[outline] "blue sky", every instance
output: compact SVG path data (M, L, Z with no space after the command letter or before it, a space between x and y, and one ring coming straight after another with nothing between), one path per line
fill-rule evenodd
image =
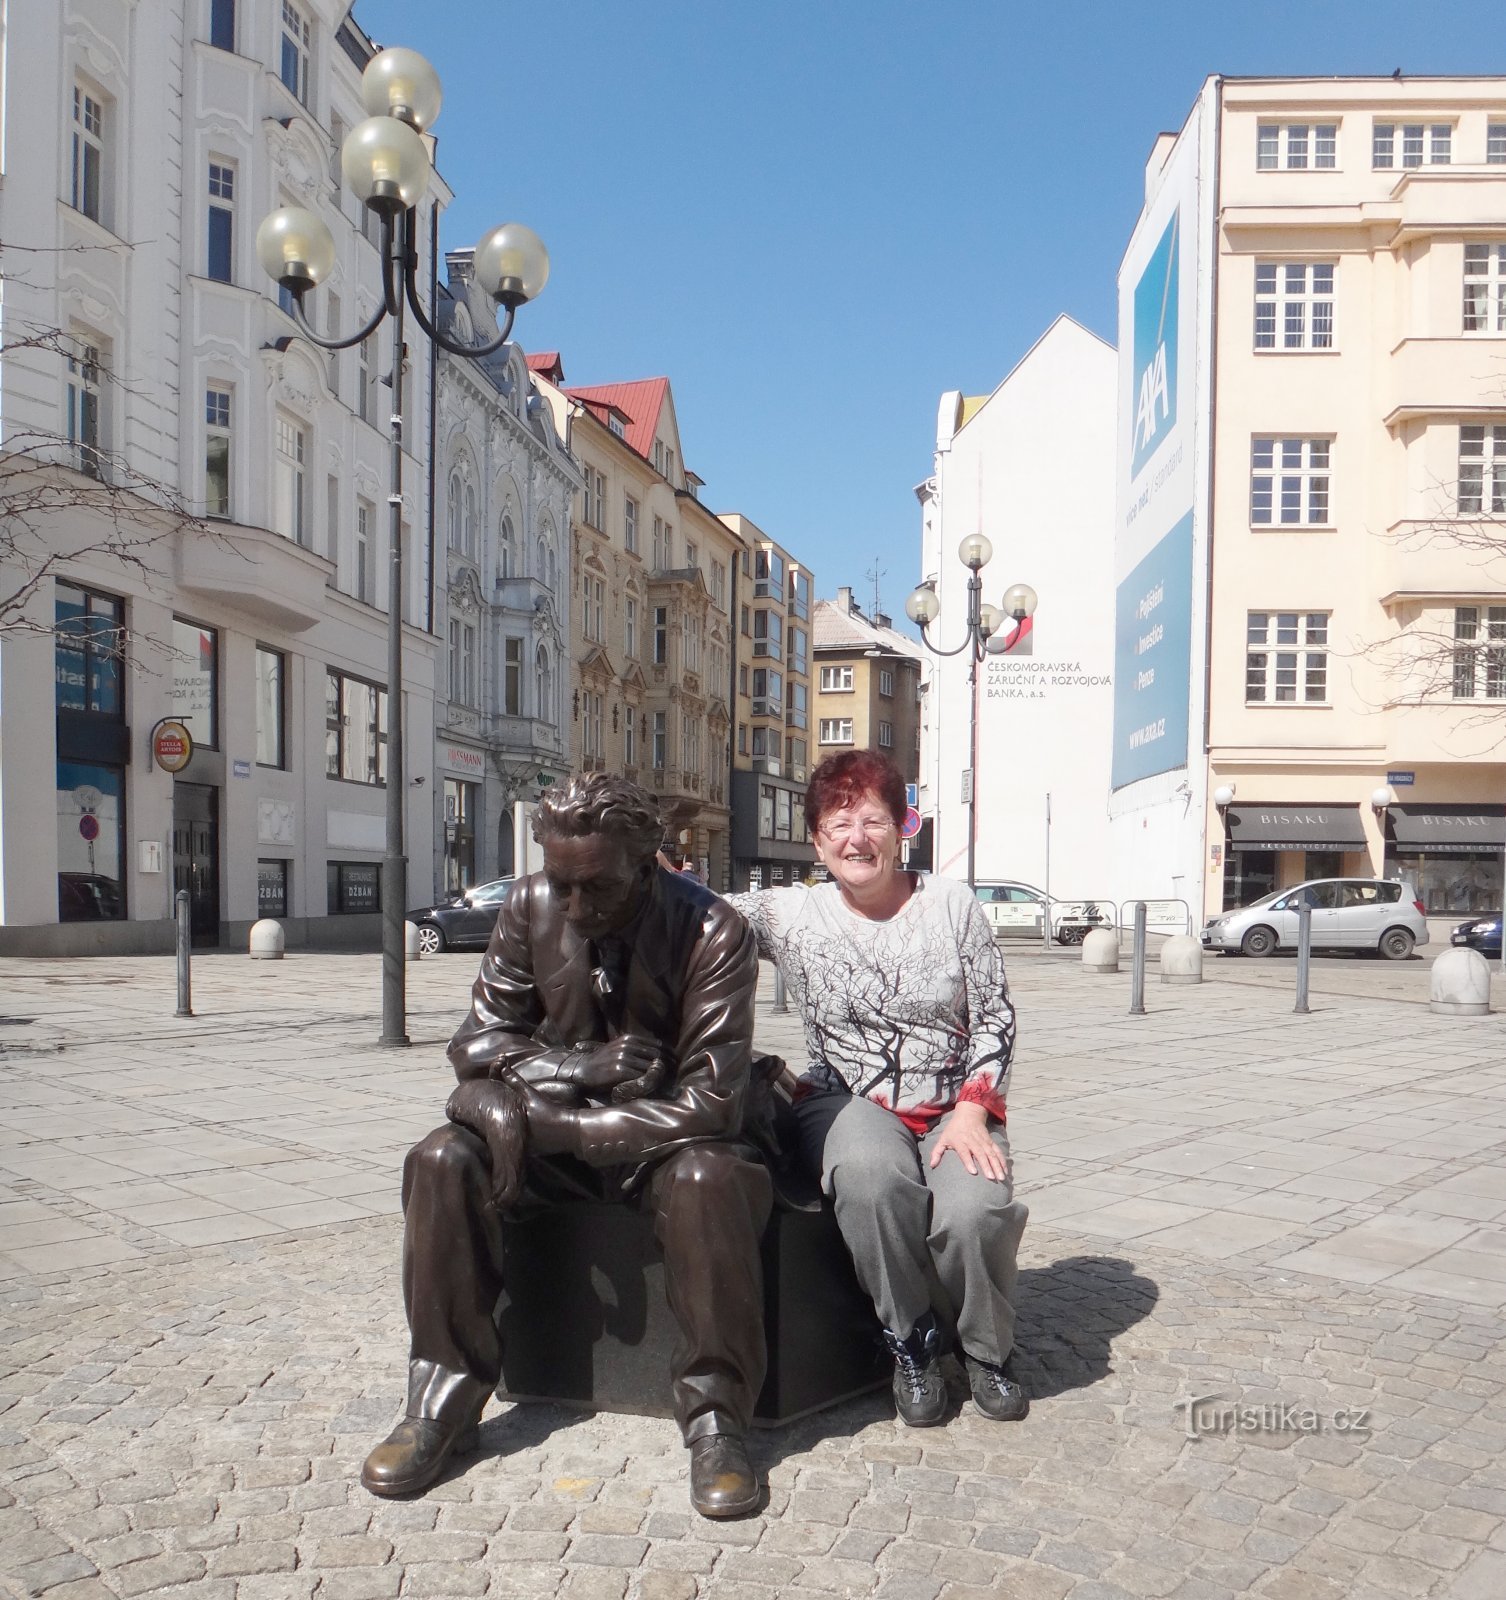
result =
M1173 0L1159 4L990 0L472 0L420 6L409 0L357 0L356 18L379 43L409 45L430 57L445 84L438 166L456 192L443 243L464 247L500 220L527 221L550 246L553 275L543 297L518 317L524 348L562 350L568 383L590 384L667 374L673 384L686 464L707 481L701 497L712 509L742 511L814 568L820 596L849 583L867 604L877 563L883 602L897 619L919 572L919 512L912 486L928 475L941 392L988 393L1061 311L1113 340L1115 268L1138 211L1144 161L1158 130L1179 126L1206 75L1501 72L1479 0Z

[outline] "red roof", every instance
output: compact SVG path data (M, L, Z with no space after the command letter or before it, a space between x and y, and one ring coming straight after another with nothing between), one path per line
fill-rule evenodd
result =
M526 365L529 371L537 373L556 385L563 383L563 367L559 351L540 351L525 354Z
M632 382L565 389L566 395L586 405L604 420L606 410L617 409L629 419L625 429L626 442L645 459L651 459L655 433L668 391L668 377L656 377Z

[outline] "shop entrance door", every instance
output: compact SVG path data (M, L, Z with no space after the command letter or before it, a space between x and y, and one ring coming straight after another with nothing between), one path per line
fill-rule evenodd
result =
M174 893L185 888L189 894L191 941L195 948L215 948L220 943L220 898L218 864L217 790L211 786L178 782L174 784L173 837Z

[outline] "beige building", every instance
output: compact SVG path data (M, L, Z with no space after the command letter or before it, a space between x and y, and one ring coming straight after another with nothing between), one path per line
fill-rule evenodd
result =
M734 596L738 621L736 643L735 741L732 753L733 852L732 883L736 889L794 882L804 877L815 861L804 822L803 801L813 755L810 664L813 581L811 571L748 518L732 512L720 518L742 546Z
M1387 874L1414 882L1430 913L1447 917L1499 904L1506 825L1506 754L1498 738L1506 694L1506 571L1489 560L1506 525L1506 79L1210 79L1180 134L1162 136L1147 168L1147 202L1121 273L1120 588L1114 811L1124 839L1156 839L1167 870L1161 893L1180 885L1196 912L1212 912L1311 876ZM1145 662L1172 643L1192 666L1180 718Z
M907 784L919 782L920 691L922 648L915 641L893 629L888 616L880 612L869 618L862 613L849 586L838 587L835 600L818 600L813 621L816 686L815 705L817 760L844 747L875 748L890 756L902 770Z
M669 380L661 377L623 383L558 389L569 406L571 448L585 480L576 498L570 552L570 685L565 735L577 769L619 771L653 791L671 822L681 857L718 889L728 885L730 868L728 775L733 653L733 573L742 551L734 532L698 502L701 480L685 467ZM538 383L564 385L557 357L531 358Z

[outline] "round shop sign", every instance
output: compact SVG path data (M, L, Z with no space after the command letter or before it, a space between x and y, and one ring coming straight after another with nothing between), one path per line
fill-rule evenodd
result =
M181 721L169 720L159 724L153 739L153 756L160 768L170 773L176 773L188 766L193 754L193 741L188 729Z

